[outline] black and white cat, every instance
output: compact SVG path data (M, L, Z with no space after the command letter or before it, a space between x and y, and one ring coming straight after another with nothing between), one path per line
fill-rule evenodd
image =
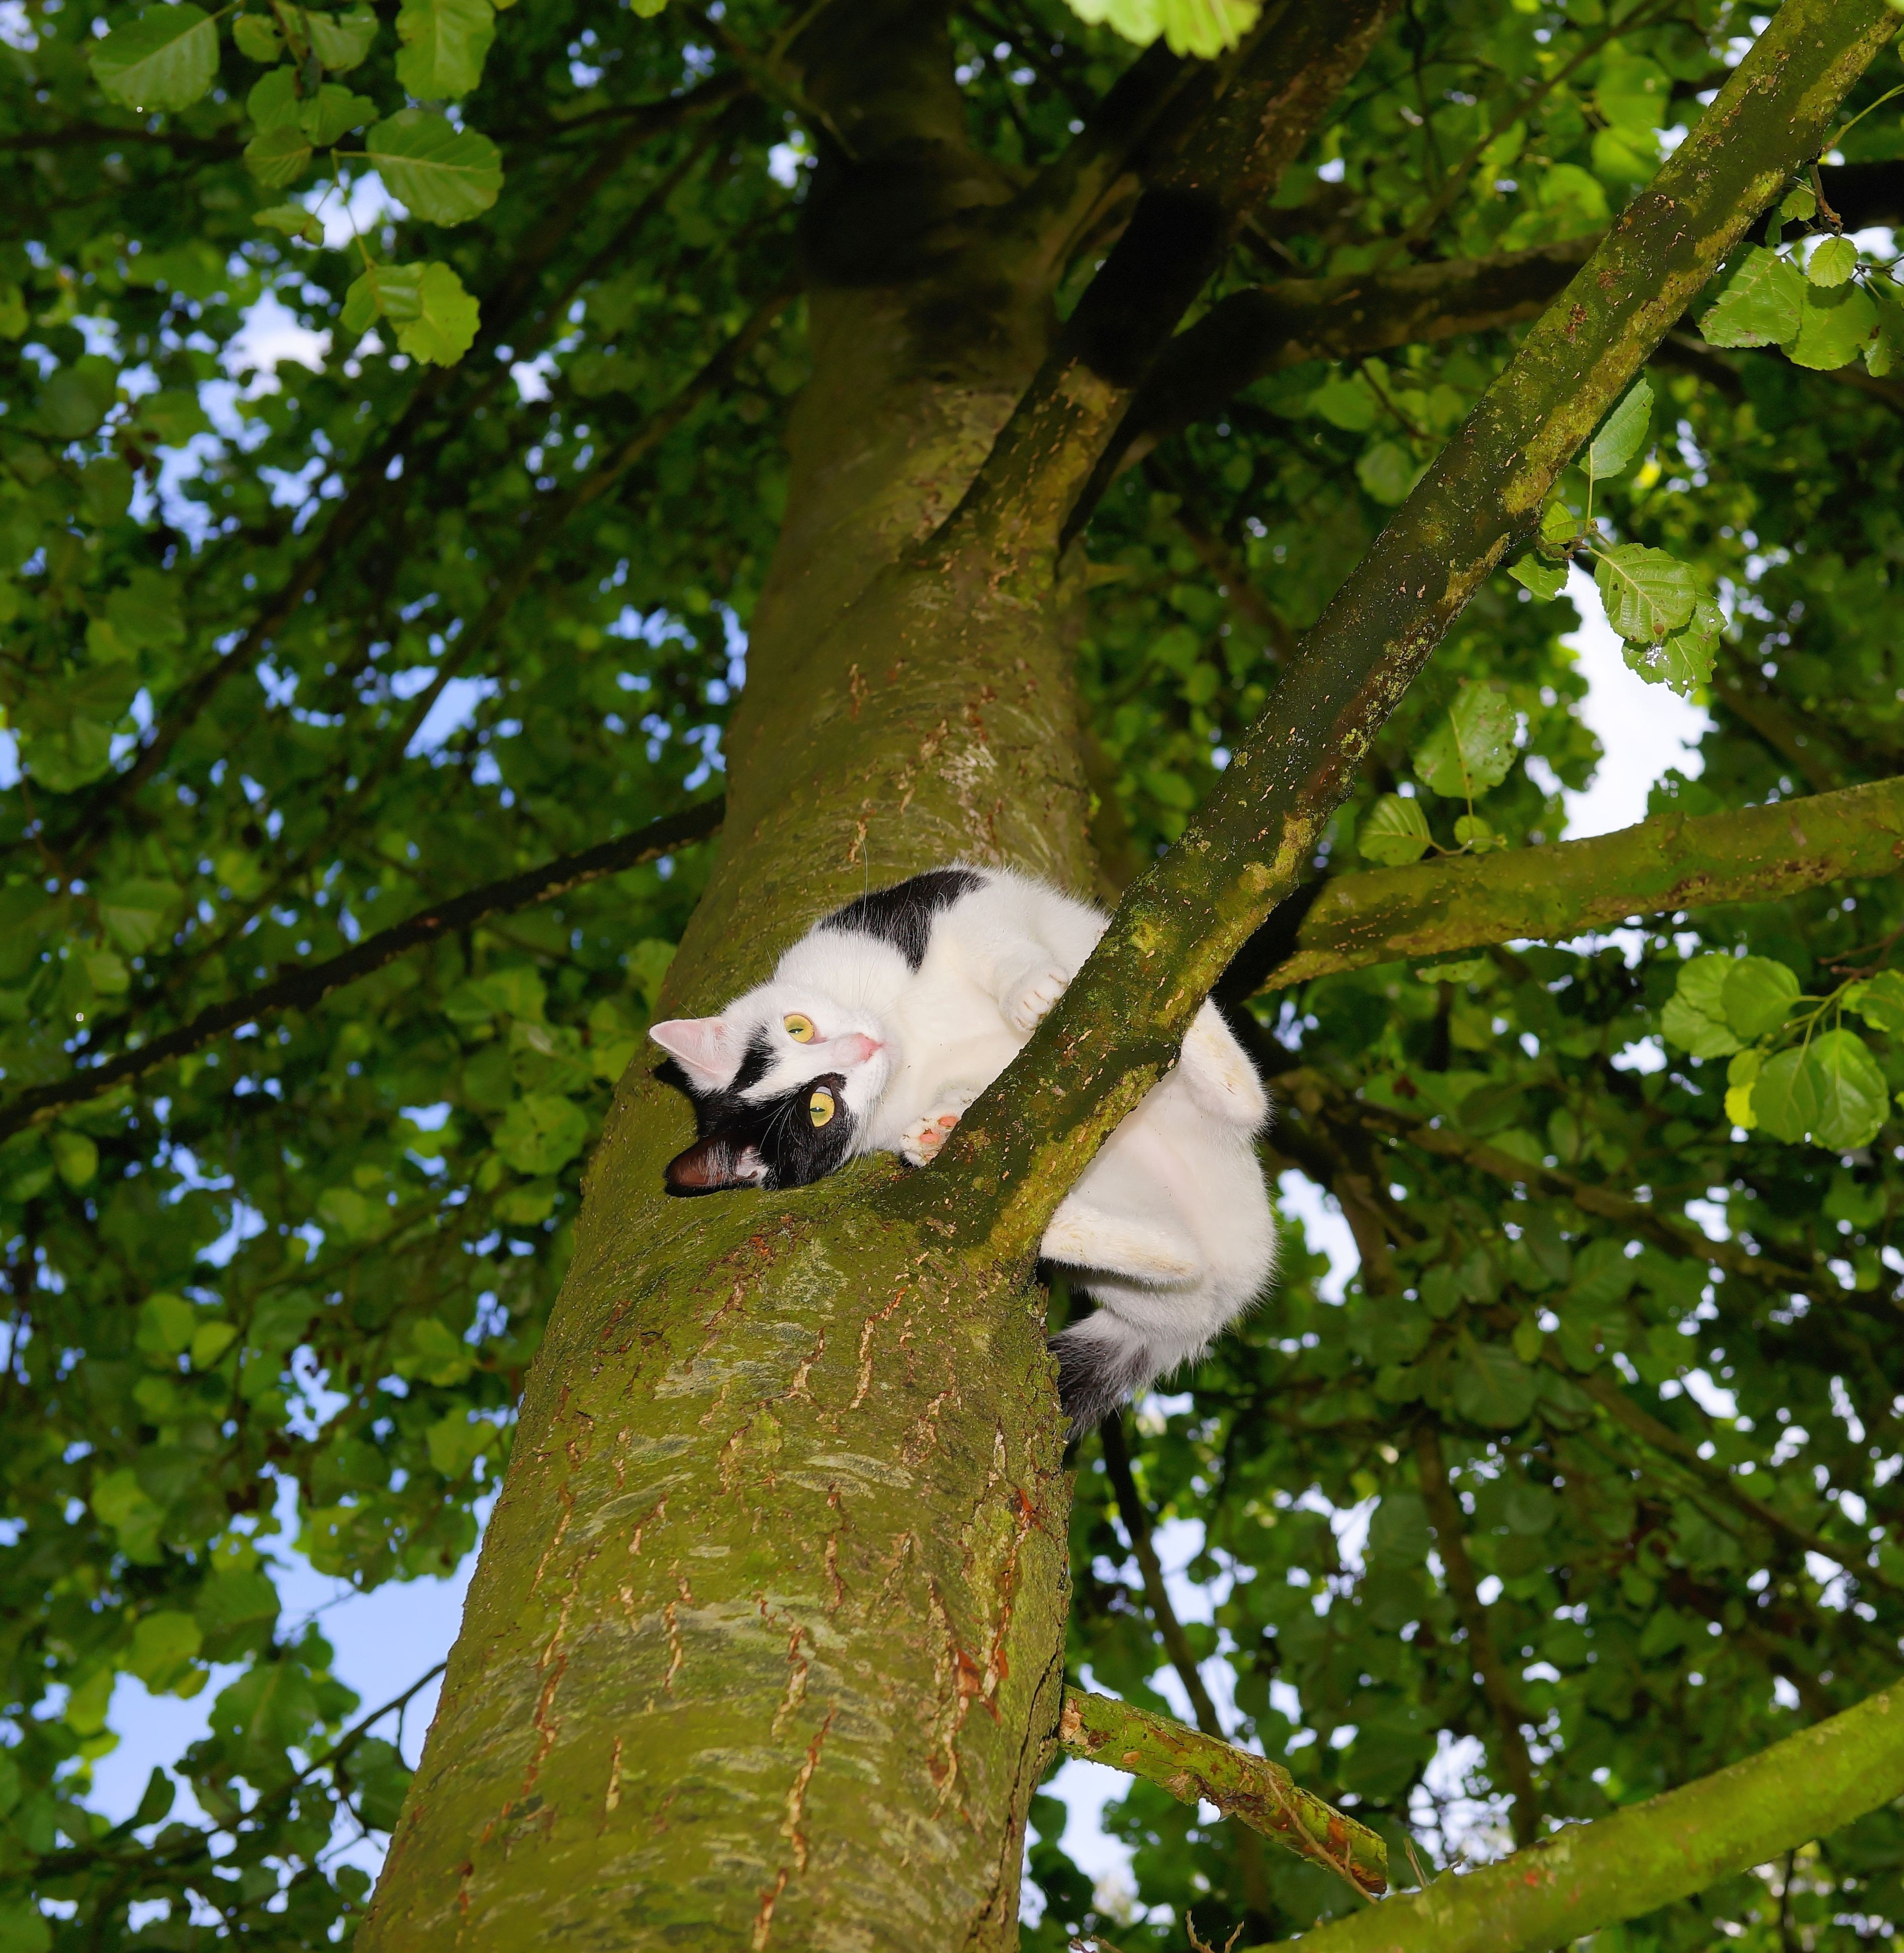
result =
M656 1023L648 1034L675 1060L697 1107L699 1140L669 1164L667 1183L678 1193L807 1184L865 1152L894 1150L916 1167L932 1161L972 1102L1006 1067L1091 953L1108 920L1100 911L1015 872L954 865L865 896L822 920L784 955L772 976L710 1017ZM1056 1211L1041 1243L1043 1258L1066 1269L1098 1306L1054 1340L1063 1407L1079 1429L1204 1349L1257 1296L1275 1265L1275 1224L1253 1140L1268 1113L1264 1092L1249 1059L1213 1006L1204 1004L1185 1041L1181 1062L1119 1127Z

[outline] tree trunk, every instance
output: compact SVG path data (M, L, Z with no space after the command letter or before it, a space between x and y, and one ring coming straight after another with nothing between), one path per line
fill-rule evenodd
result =
M638 1061L624 1081L592 1165L574 1262L532 1381L424 1760L366 1933L383 1948L578 1942L695 1948L996 1946L1015 1940L1024 1816L1060 1707L1069 1502L1039 1296L1019 1279L932 1265L855 1212L854 1190L897 1166L882 1157L819 1189L679 1201L662 1193L662 1165L693 1136L689 1107ZM669 1008L705 1011L759 977L817 914L873 886L957 857L1015 864L1085 895L1094 888L1073 679L1047 573L1008 589L932 590L894 636L854 622L853 599L955 506L1044 353L1051 312L1043 284L962 250L873 281L838 261L882 221L871 146L910 184L910 214L1004 194L945 130L951 59L935 32L918 70L916 9L887 7L879 33L809 64L844 126L864 64L892 63L879 86L913 89L897 130L841 126L863 167L816 185L807 246L813 376L796 410L788 516L750 638L748 684L728 740L729 807L718 865L669 978Z

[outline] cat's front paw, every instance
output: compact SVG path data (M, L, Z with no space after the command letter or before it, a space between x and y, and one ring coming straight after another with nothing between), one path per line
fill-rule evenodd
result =
M1063 970L1054 964L1032 970L1006 996L1003 1012L1013 1030L1028 1036L1059 1000L1068 986L1069 979Z
M922 1168L935 1158L958 1124L960 1114L957 1111L939 1111L917 1121L902 1134L900 1148L902 1156L913 1166Z
M901 1137L900 1149L903 1158L914 1167L925 1166L935 1158L977 1095L977 1089L958 1087L952 1089L932 1109L905 1130Z

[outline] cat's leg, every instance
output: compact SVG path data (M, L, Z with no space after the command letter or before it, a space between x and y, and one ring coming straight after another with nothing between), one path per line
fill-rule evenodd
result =
M1261 1126L1269 1113L1268 1099L1254 1066L1214 1006L1207 1002L1198 1011L1182 1046L1180 1073L1195 1105L1210 1116L1253 1131Z
M929 1111L903 1130L899 1149L903 1157L915 1168L926 1165L935 1158L954 1131L963 1113L979 1095L982 1087L975 1084L946 1088Z
M1041 1252L1050 1260L1086 1269L1101 1270L1142 1283L1169 1284L1195 1281L1201 1273L1201 1258L1196 1241L1173 1216L1160 1211L1154 1204L1116 1212L1080 1198L1075 1192L1062 1202L1043 1237Z

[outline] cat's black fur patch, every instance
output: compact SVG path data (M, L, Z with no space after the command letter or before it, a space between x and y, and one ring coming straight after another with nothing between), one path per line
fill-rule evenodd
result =
M819 926L834 930L866 933L898 948L911 969L917 971L924 960L935 914L983 885L982 877L970 870L953 868L928 871L888 888L864 895L825 918Z
M856 1121L844 1102L844 1077L838 1073L822 1073L770 1099L745 1099L737 1088L763 1076L770 1062L765 1032L757 1033L731 1086L704 1092L696 1091L678 1067L666 1067L687 1088L696 1109L697 1142L670 1162L665 1177L669 1192L695 1196L748 1184L775 1189L806 1185L839 1169L851 1152ZM822 1127L812 1124L811 1096L820 1088L831 1091L835 1101L833 1117Z

